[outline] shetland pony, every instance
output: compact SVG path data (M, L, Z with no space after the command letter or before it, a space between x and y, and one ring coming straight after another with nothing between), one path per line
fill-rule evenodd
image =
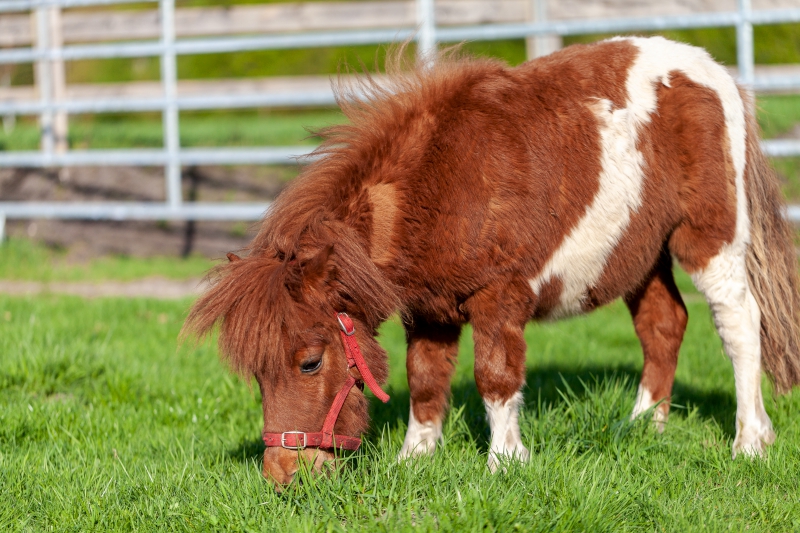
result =
M780 393L800 382L797 264L777 182L760 150L752 100L704 50L658 38L617 38L587 46L573 46L514 68L491 59L464 59L445 54L426 66L409 69L395 58L389 88L367 80L339 92L339 103L350 123L326 129L318 157L274 203L246 254L216 268L217 282L193 305L183 332L204 335L220 323L220 351L238 372L256 377L264 400L264 475L281 484L291 481L301 454L319 470L338 447L356 447L369 422L363 383L375 389L387 376L387 354L374 339L379 323L399 311L407 333L410 415L400 458L432 453L440 440L461 327L469 322L474 329L475 377L492 429L488 465L493 471L503 458L527 459L518 424L525 374L525 323L585 313L621 297L628 306L645 358L632 417L652 409L656 425L663 431L687 312L672 276L673 259L687 271L712 308L715 324L734 367L737 407L733 454L758 455L776 438L762 401L762 363Z

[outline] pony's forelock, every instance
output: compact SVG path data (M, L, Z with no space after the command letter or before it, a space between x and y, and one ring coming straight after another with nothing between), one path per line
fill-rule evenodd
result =
M221 356L228 361L235 371L243 375L277 375L285 365L284 336L294 333L286 330L297 322L293 320L294 308L285 285L285 263L273 258L262 256L251 256L241 260L218 266L211 272L215 280L210 288L193 306L186 320L182 333L184 338L192 334L200 338L207 337L218 323L220 327L218 344Z

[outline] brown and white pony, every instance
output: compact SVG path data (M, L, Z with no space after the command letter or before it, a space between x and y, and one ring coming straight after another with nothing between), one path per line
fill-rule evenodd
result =
M663 430L687 313L672 275L673 258L687 271L710 304L719 333L734 367L737 407L733 454L759 455L776 437L764 408L760 384L762 363L780 393L800 382L797 264L775 176L762 155L750 98L704 50L658 38L617 38L587 46L574 46L512 69L497 60L438 57L432 65L407 70L394 65L392 86L382 88L368 80L339 97L350 124L328 128L319 156L274 203L246 255L217 268L218 280L192 308L184 330L202 334L221 322L220 350L237 371L255 376L262 391L265 435L264 474L282 484L292 480L301 453L318 469L333 456L332 442L358 436L368 428L367 402L361 390L370 371L380 383L387 376L387 355L374 339L378 324L399 310L408 338L407 366L411 401L408 431L399 457L432 453L440 439L461 326L469 322L474 329L475 379L486 406L491 432L489 466L494 470L501 458L528 458L517 423L525 375L524 327L528 321L578 315L622 297L628 306L645 356L633 417L654 407L654 420ZM341 330L353 327L368 371L354 362ZM341 326L336 313L352 316L353 325ZM328 417L326 436L313 441ZM343 388L348 382L361 382L362 387Z

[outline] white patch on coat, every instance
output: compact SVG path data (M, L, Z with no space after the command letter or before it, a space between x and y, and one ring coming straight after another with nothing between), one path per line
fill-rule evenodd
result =
M593 286L601 276L607 260L630 222L630 213L640 208L642 186L644 178L642 154L636 149L637 131L636 115L627 109L613 110L609 100L598 100L589 105L600 123L601 165L598 191L582 219L550 258L539 275L529 283L537 296L543 284L554 278L561 278L562 290L558 304L551 313L552 318L580 313L587 293L587 288Z
M750 290L746 271L745 256L750 239L750 225L744 181L746 158L746 132L744 103L732 78L703 50L659 39L637 39L631 39L650 60L654 76L668 70L680 70L694 81L714 90L719 96L723 109L732 162L735 174L736 202L736 227L733 241L722 248L703 270L691 275L695 285L706 297L714 315L714 320L728 355L733 363L737 397L736 435L732 454L760 455L775 438L771 423L764 408L761 388L760 310ZM644 93L653 92L646 87L642 87Z
M658 404L650 390L640 384L637 391L636 400L631 417L632 420L644 413ZM663 433L668 415L668 409L659 405L653 412L652 417L658 431Z
M650 114L655 108L657 101L655 82L665 83L670 72L675 71L681 72L695 82L715 91L720 99L723 111L735 176L737 203L737 223L736 234L749 242L749 221L744 184L744 173L746 158L746 127L744 103L734 80L722 66L715 62L705 50L680 43L673 42L660 37L651 38L616 38L611 40L626 40L639 48L640 52L635 65L636 75L630 74L626 84L630 101L637 100L646 104L634 107L633 112ZM650 119L642 114L639 119L646 123Z
M657 105L657 86L661 84L669 86L669 73L678 70L694 81L716 91L722 103L736 177L737 203L737 233L747 238L749 224L744 193L745 137L744 106L734 81L704 50L656 37L652 38L617 38L613 40L625 40L638 48L639 52L630 69L626 81L627 100L624 109L613 109L607 99L588 103L598 119L601 144L599 190L585 214L546 263L542 271L529 282L537 297L542 286L553 278L560 278L563 286L559 303L550 314L552 318L579 313L589 289L597 283L611 254L629 225L631 214L640 208L644 177L643 156L637 149L638 135L643 125L649 123Z
M495 472L504 460L515 459L513 460L527 461L529 457L529 452L522 442L518 419L519 415L519 409L522 403L522 393L518 391L511 398L504 402L484 400L491 432L491 439L488 466L491 471Z
M410 408L408 427L404 442L398 455L398 460L402 461L408 458L423 455L432 455L435 450L437 442L442 439L442 420L421 422L415 418L412 400Z

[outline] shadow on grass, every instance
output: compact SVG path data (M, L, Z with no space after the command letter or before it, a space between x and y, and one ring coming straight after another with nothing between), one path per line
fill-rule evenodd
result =
M632 366L589 366L578 369L571 366L552 365L527 370L526 384L523 390L526 409L535 412L540 402L546 412L551 407L556 407L565 402L563 395L570 388L578 401L587 397L587 388L603 390L607 384L621 381L629 385L631 409L634 402L637 386L641 376L640 371ZM728 437L733 437L736 405L735 398L731 393L715 390L705 390L676 381L673 388L671 416L685 417L695 408L700 419L717 421ZM462 416L480 450L487 451L489 442L489 429L487 425L484 404L472 380L453 384L451 402L454 409L464 407ZM372 429L368 438L378 438L382 428L397 429L401 424L408 425L409 394L407 390L393 393L390 405L384 405L374 399L371 405Z
M244 440L236 447L227 451L228 458L244 463L255 461L259 464L261 464L265 448L264 443L260 438L250 439Z
M526 385L523 390L526 409L535 411L540 402L546 412L549 408L558 406L565 401L562 395L570 388L578 401L587 397L587 387L602 390L605 385L621 381L629 385L631 407L634 401L636 388L640 378L640 372L632 366L589 366L578 369L568 366L551 365L527 370ZM701 389L676 381L673 390L671 417L686 417L690 409L696 409L700 419L716 421L728 437L733 438L736 404L734 395L726 392ZM487 452L489 445L489 429L486 422L484 405L473 380L456 383L452 388L452 404L454 408L464 407L463 418L480 451ZM371 399L370 410L372 421L367 439L379 439L384 427L393 430L408 424L409 390L390 391L391 401L386 405L374 398ZM242 442L237 448L228 451L229 457L243 461L260 460L264 450L263 442L258 438Z

